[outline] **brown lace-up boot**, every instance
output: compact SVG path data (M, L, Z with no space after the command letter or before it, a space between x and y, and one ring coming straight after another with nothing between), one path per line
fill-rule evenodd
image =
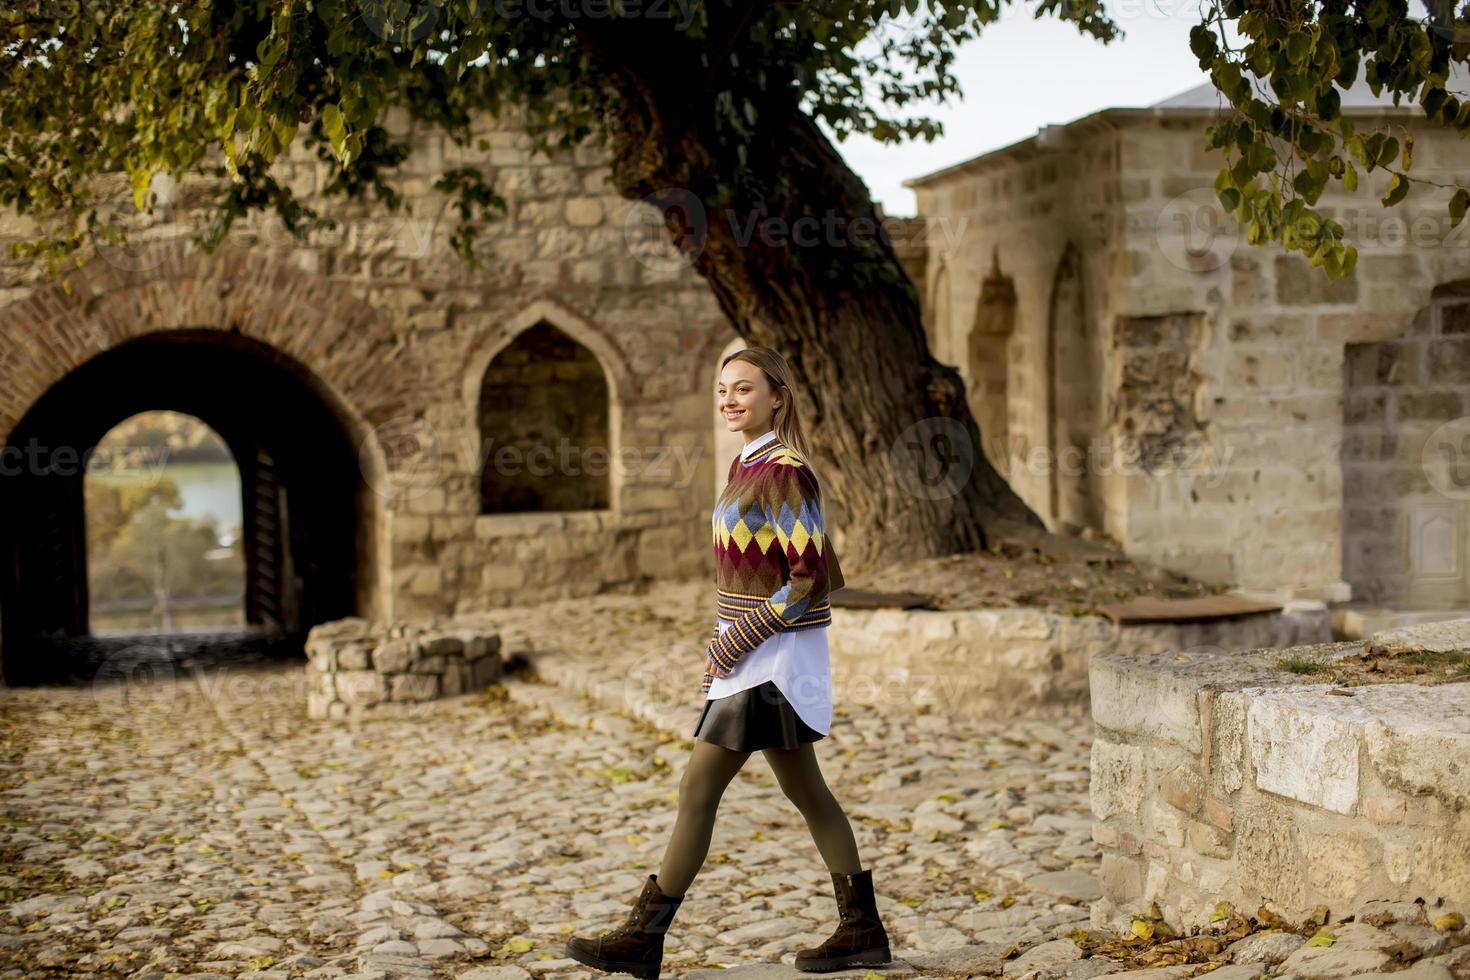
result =
M566 955L584 964L607 972L628 973L643 980L656 980L660 971L663 949L664 935L684 898L664 895L657 884L656 874L650 874L645 881L641 893L621 926L591 938L575 936L566 943Z
M841 921L832 936L817 947L798 950L794 965L797 970L805 972L825 972L858 965L879 965L892 962L886 931L878 915L872 882L872 868L851 875L836 873L831 874Z

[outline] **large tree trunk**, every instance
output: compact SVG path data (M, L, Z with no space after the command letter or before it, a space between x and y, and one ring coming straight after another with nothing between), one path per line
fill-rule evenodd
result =
M717 201L717 186L735 184L733 155L714 148L702 110L708 110L697 70L680 77L676 53L657 63L632 64L625 56L603 62L625 110L611 121L614 184L624 196L661 205L677 244L689 255L740 335L750 344L773 347L785 356L793 371L821 473L845 516L843 565L858 571L893 562L982 549L988 546L987 526L1010 522L1041 529L1043 524L989 463L957 369L934 360L928 349L917 292L881 228L870 194L813 121L795 105L760 105L761 145L746 157L770 191L758 205L747 193L727 206ZM754 217L777 218L788 230L800 216L839 221L836 235L819 234L815 246L763 241L758 233L742 243ZM858 218L868 221L867 247L828 245L852 239ZM609 47L624 56L628 47Z

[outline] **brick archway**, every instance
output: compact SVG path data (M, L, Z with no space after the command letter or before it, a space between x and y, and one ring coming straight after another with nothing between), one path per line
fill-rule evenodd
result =
M52 284L0 312L1 358L10 383L0 395L0 427L7 463L0 485L0 618L6 683L43 681L56 644L87 635L85 527L81 504L85 454L116 422L143 409L172 409L200 417L226 439L241 469L247 527L247 621L292 638L320 621L348 615L380 616L385 595L377 534L384 502L374 490L386 464L375 429L412 413L415 386L393 376L391 353L397 343L388 321L342 287L240 250L216 259L165 245L144 273L93 262L72 277L72 293Z
M185 252L182 242L170 241L147 247L146 257L135 252L128 266L110 265L99 256L68 276L71 293L55 282L0 310L0 366L9 382L0 393L0 438L6 438L23 415L58 380L93 357L136 337L183 327L225 331L260 342L309 369L336 403L333 407L365 433L413 411L423 382L394 363L402 344L387 316L365 302L346 286L271 259L250 249L225 248L213 255Z

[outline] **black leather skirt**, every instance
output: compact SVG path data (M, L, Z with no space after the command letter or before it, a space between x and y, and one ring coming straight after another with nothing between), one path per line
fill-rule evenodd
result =
M732 750L751 752L768 748L794 748L801 743L819 740L825 736L805 723L774 682L769 680L754 687L719 698L706 699L702 713L692 734L694 738L721 745Z

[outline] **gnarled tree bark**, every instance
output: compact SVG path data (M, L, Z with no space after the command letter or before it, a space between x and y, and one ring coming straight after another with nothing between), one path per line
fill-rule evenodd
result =
M866 188L807 114L794 103L760 105L761 148L746 159L772 193L719 203L719 187L735 185L734 162L716 150L709 122L699 115L705 100L688 98L701 84L701 68L666 50L661 58L628 59L629 48L593 36L587 46L604 54L603 65L624 109L610 121L613 182L623 196L661 206L674 240L709 284L720 306L744 340L779 350L792 367L824 484L842 510L844 567L859 571L898 561L987 548L987 526L1003 521L1043 530L1043 523L987 460L958 369L934 360L927 346L918 294L894 252ZM813 244L797 244L791 235L762 237L758 222L770 218L789 231L804 216L824 230Z

